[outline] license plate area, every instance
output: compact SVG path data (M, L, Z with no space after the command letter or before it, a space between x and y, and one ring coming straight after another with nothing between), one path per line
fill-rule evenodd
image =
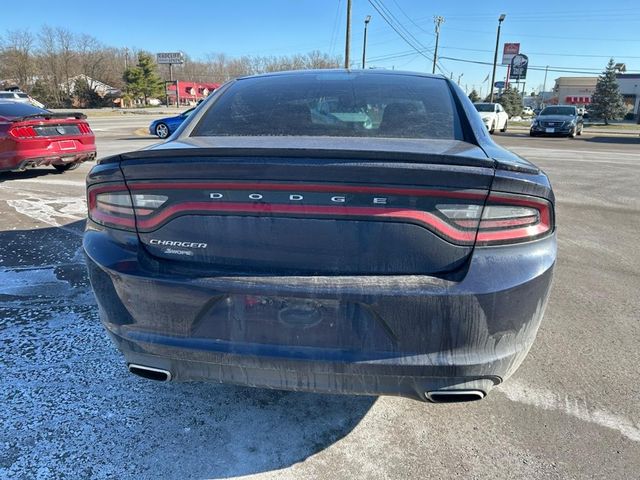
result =
M63 151L76 150L77 148L75 141L71 140L61 140L63 141L58 141L58 146L61 151Z
M555 132L555 128L546 128L545 131L547 133L553 133Z
M394 351L393 335L380 319L373 315L369 307L356 302L348 302L331 299L310 299L274 296L232 295L217 300L201 318L193 332L193 337L243 344L256 344L355 350L359 352L374 351Z

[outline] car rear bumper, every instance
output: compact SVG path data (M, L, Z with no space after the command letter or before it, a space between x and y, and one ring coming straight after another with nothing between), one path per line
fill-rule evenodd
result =
M427 401L426 391L472 389L486 393L516 370L532 345L543 314L550 287L556 252L556 236L516 246L476 249L460 278L450 279L422 276L388 277L198 277L164 272L141 248L133 236L125 247L105 231L87 230L84 240L89 275L99 304L102 322L128 363L169 371L173 380L208 380L272 388L338 393L400 395Z
M34 156L21 154L4 157L0 156L0 171L19 171L40 166L61 165L78 162L93 161L96 157L96 150L95 148L84 151L78 151L67 153L57 152L45 155L40 154Z
M538 135L560 136L564 136L569 135L578 127L554 127L554 132L547 132L545 127L531 127L531 133Z

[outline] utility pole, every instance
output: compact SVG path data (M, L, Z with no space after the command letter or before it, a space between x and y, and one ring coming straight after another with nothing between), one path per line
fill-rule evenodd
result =
M347 23L346 28L345 51L345 69L350 69L350 51L351 29L351 20L352 0L347 0Z
M457 85L460 86L460 81L463 75L463 73L462 73L458 76Z
M432 74L435 74L438 55L439 36L440 32L440 28L441 24L445 21L444 17L440 16L434 16L435 32L436 36L436 40L433 61Z
M501 14L499 18L499 22L497 32L496 43L494 57L492 75L491 82L489 86L490 92L490 103L493 103L494 97L494 88L497 59L499 44L501 25L505 18L507 14Z

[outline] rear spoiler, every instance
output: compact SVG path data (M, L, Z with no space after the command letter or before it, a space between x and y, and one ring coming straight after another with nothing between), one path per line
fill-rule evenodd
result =
M63 112L61 113L47 112L45 113L41 113L23 116L24 117L18 117L11 120L14 123L32 119L43 118L47 120L55 118L64 119L68 118L83 119L87 118L85 114L78 112Z

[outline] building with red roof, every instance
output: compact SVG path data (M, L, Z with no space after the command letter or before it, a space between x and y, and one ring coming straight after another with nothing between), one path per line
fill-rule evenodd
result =
M182 81L176 81L175 84L168 84L167 88L168 100L170 104L176 104L176 88L177 86L180 105L190 105L195 104L200 100L207 97L207 96L221 85L217 83Z

